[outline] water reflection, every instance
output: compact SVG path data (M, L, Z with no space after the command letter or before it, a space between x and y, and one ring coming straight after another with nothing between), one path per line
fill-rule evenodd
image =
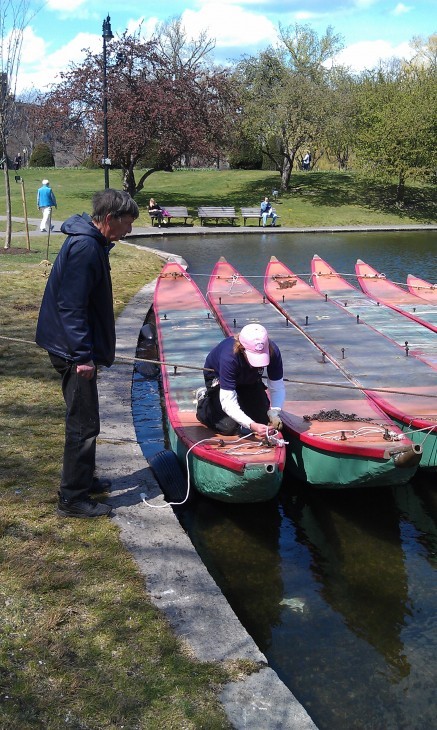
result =
M285 494L282 501L284 512L297 525L296 538L308 547L311 557L310 568L319 587L319 594L334 611L341 615L346 626L378 651L392 670L392 677L408 675L409 666L404 655L400 633L408 613L408 587L404 564L398 517L394 505L392 493L388 490L374 490L351 495L332 494L328 497L312 493L311 501L302 499L292 500Z
M277 502L273 501L262 505L226 505L199 498L189 512L185 512L180 518L199 554L232 606L238 607L238 616L251 635L255 635L259 646L266 648L271 645L271 630L280 622L281 610L280 603L284 595L279 547L279 539L281 518Z

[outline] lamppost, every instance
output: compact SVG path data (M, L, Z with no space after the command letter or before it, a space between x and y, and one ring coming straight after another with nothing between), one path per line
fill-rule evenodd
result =
M110 22L110 17L109 14L103 22L102 30L103 46L103 121L104 143L104 147L102 163L104 170L105 189L109 189L109 168L111 161L108 157L108 137L107 114L107 60L106 43L114 38Z

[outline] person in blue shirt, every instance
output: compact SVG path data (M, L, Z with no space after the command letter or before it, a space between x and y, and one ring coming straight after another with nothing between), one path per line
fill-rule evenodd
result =
M266 329L257 322L245 326L236 337L228 337L213 348L206 358L204 366L205 387L197 391L198 404L196 415L198 420L220 434L227 435L250 431L261 437L281 427L280 413L285 397L282 359L279 349L275 343L269 339ZM270 395L270 402L262 378L265 366L267 370L267 384Z
M42 180L42 185L37 192L37 206L42 212L42 219L40 225L40 232L48 231L48 227L51 227L51 219L52 207L57 207L56 199L52 189L51 188L48 179Z
M273 209L269 201L269 197L268 199L267 195L261 203L260 208L260 214L262 218L263 223L263 227L265 227L267 223L267 218L272 218L272 226L276 226L277 215Z
M62 379L62 390L66 406L64 455L57 513L63 517L93 518L108 515L112 506L91 499L89 494L100 494L109 490L111 481L95 477L96 441L100 428L97 382L97 371L100 366L110 367L114 360L116 339L109 253L115 241L121 239L132 230L132 224L139 214L138 206L127 192L110 189L94 194L92 214L73 215L62 224L61 230L67 237L54 261L42 300L35 339L38 345L47 350L52 365Z

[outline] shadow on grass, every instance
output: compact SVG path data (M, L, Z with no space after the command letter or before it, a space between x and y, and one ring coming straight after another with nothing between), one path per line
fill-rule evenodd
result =
M437 213L437 188L427 185L406 188L405 199L405 204L403 208L396 207L396 185L377 183L345 173L301 173L293 175L291 180L292 188L291 193L292 197L310 198L312 204L334 208L342 206L357 206L370 210L387 214L395 214L401 218L413 219L422 223L435 221Z

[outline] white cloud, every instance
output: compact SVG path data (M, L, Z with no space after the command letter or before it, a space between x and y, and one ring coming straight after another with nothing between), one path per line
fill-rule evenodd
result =
M145 39L149 39L153 34L158 23L158 18L154 17L148 17L146 20L145 16L142 16L137 19L129 19L126 25L126 29L128 34L133 35L138 32L138 30L141 26L141 37Z
M209 0L204 0L199 11L185 10L182 15L183 22L190 35L197 37L201 31L205 29L209 36L216 39L216 47L221 49L257 45L263 42L267 45L276 39L276 28L268 18L246 11L241 7L235 6L232 0L219 3Z
M68 0L68 2L65 0L47 0L46 5L46 9L51 10L65 12L75 12L79 9L87 5L87 0Z
M380 40L374 41L363 41L348 46L341 51L336 57L336 61L351 68L352 70L357 72L376 67L380 60L386 60L394 57L410 59L413 53L409 43L403 43L397 46L392 46L388 41Z
M397 5L392 12L393 15L397 16L402 15L411 11L414 8L411 6L407 6L402 3L398 3Z
M90 48L94 52L99 52L102 47L101 36L87 33L81 33L64 46L51 54L45 41L34 34L32 30L28 28L25 32L21 62L17 80L17 93L34 88L34 89L45 90L49 85L58 81L60 72L65 71L71 62L78 63L85 57L84 49Z

